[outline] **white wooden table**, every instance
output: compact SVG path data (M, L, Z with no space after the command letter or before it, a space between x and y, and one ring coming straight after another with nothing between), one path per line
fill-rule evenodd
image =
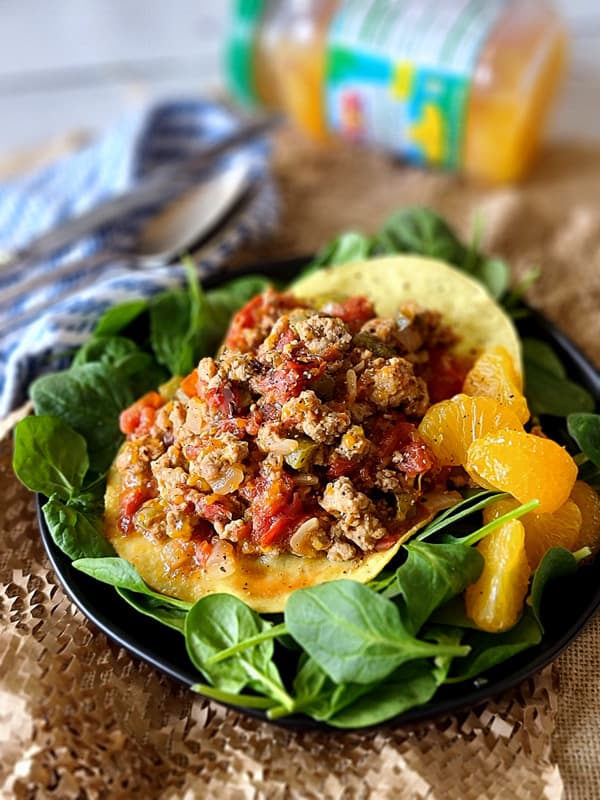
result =
M0 0L0 156L19 148L29 148L74 129L102 129L120 116L127 109L156 98L202 92L222 85L221 53L230 5L222 0L57 0ZM551 125L551 136L600 139L600 0L557 0L573 36L569 75Z

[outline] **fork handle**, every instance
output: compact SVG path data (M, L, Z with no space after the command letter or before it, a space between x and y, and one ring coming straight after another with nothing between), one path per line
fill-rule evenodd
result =
M48 274L44 273L38 281L31 279L24 283L19 284L19 291L15 291L17 287L11 287L10 291L0 293L0 337L20 328L42 314L56 304L72 297L92 285L96 279L97 269L110 263L116 258L115 254L102 251L66 264ZM47 298L41 298L17 314L10 314L10 308L6 308L6 303L14 299L29 290L37 290L51 284L58 278L66 277L81 271L81 279L76 281L59 293ZM119 256L118 264L123 265L123 257Z
M67 262L52 269L47 269L39 275L33 274L24 280L16 283L0 291L0 308L24 295L44 288L58 281L76 274L83 270L87 270L95 266L101 266L113 259L122 257L111 251L103 250L79 259Z

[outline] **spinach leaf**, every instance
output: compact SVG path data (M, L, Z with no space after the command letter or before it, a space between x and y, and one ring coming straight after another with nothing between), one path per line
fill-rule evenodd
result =
M171 375L186 375L196 366L199 347L200 307L193 301L196 296L183 289L161 293L155 298L150 309L150 332L152 347L158 361L169 369Z
M459 627L444 626L440 625L428 624L422 631L423 638L438 644L453 645L460 645L465 634L465 631ZM446 680L454 659L454 656L437 656L434 660L434 674L439 686Z
M404 546L409 556L397 570L395 580L383 593L384 597L393 598L402 594L403 602L401 609L402 620L407 631L415 635L435 610L453 597L461 593L480 576L484 561L480 553L474 548L459 544L435 544L413 541Z
M542 638L542 629L530 609L526 609L520 621L511 629L503 633L490 633L478 630L468 630L463 639L463 644L470 646L470 653L463 659L456 661L457 668L445 682L451 684L478 677L488 670L530 647L538 645Z
M187 610L175 606L155 596L140 593L117 587L116 591L126 602L139 612L154 619L160 623L184 633L185 619Z
M370 726L383 722L416 706L423 705L433 697L439 684L435 674L435 667L431 662L421 659L402 665L382 682L373 686L369 692L365 693L355 701L345 706L328 717L326 722L336 728L349 728Z
M188 613L185 625L186 648L192 662L217 689L232 693L239 693L243 688L247 687L266 695L288 709L292 710L293 702L284 687L273 659L273 642L270 638L225 660L216 662L211 659L220 652L271 628L271 624L262 618L235 596L224 594L213 594L200 599Z
M140 594L155 599L161 603L187 612L191 607L190 603L156 592L149 588L138 573L134 566L124 559L118 557L96 558L88 558L84 557L74 561L73 566L91 577L115 587Z
M561 547L553 547L545 553L533 576L529 600L533 615L543 632L543 626L541 616L543 593L549 582L561 577L573 574L577 569L577 560L570 551Z
M77 352L71 365L72 368L88 363L95 362L102 362L110 365L114 364L118 364L134 354L140 354L142 352L134 341L125 337L115 336L94 336L87 341ZM150 358L147 354L143 354L146 359Z
M195 270L192 266L188 271L188 290L176 290L163 293L153 300L150 310L150 325L152 346L158 361L168 367L173 375L185 375L193 369L201 357L213 354L224 337L233 314L251 298L265 289L271 282L260 276L246 276L235 279L214 290L204 293L198 281Z
M114 550L102 532L102 522L101 518L86 513L81 509L65 503L57 496L53 494L42 508L43 514L52 537L58 548L72 559L78 559L84 557L96 558L113 554Z
M510 280L510 268L506 262L502 259L493 257L487 258L480 255L477 260L471 272L472 276L479 280L488 290L490 294L494 299L499 300L503 297L508 289Z
M99 320L96 326L93 334L95 337L108 336L113 336L124 330L148 308L148 300L144 299L137 299L124 302L110 308L105 312Z
M462 243L453 229L442 217L432 210L427 208L414 207L402 209L391 216L384 224L375 237L375 247L378 252L389 253L411 253L442 260L455 265L460 265L466 262L468 250Z
M458 596L453 598L435 611L428 622L436 626L446 626L454 628L471 628L479 631L478 626L467 615L465 609L464 600L462 596Z
M142 369L131 373L129 364L119 366L94 362L38 378L32 385L30 391L36 414L58 417L66 422L87 440L90 463L96 472L102 473L110 466L122 438L119 429L119 413L138 397L162 381L156 380L159 373L154 369Z
M530 410L537 415L543 414L564 417L573 412L588 412L594 410L594 398L581 386L568 379L563 366L551 347L544 341L526 338L523 342L523 360L525 372L525 390Z
M20 481L32 491L41 493L49 497L54 494L60 499L65 500L75 495L81 488L89 463L85 439L65 422L51 416L31 416L20 421L15 429L13 468Z
M288 599L285 611L285 623L290 634L336 683L373 683L383 679L402 663L424 657L440 655L460 655L466 652L463 648L448 648L415 639L405 628L396 605L360 583L349 580L339 580L296 591Z
M323 248L310 265L302 271L302 275L315 271L322 267L337 265L365 260L371 253L373 244L371 238L358 232L350 231L343 233L335 238Z
M586 457L596 466L600 468L600 415L591 413L573 413L568 415L567 420L567 431L577 444Z
M566 370L560 359L551 346L546 341L534 338L524 337L521 341L523 359L536 364L545 371L559 378L567 378Z
M370 684L344 683L336 684L314 659L305 656L301 659L298 672L294 680L294 713L303 713L319 721L326 721L338 728L358 727L376 724L399 714L411 707L428 701L440 684L436 678L434 664L423 659L404 664L381 682ZM289 714L288 710L280 706L268 710L269 719L276 719Z

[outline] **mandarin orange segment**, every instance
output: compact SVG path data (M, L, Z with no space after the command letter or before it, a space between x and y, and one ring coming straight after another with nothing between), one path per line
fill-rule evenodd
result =
M513 627L521 616L531 573L525 549L525 532L523 524L518 520L509 520L492 532L477 545L477 549L484 558L484 567L478 580L466 589L465 596L466 613L478 627L490 632L501 632Z
M512 410L499 404L491 398L477 397L470 397L465 394L458 394L429 408L419 426L419 433L430 447L441 466L458 466L466 464L467 450L473 441L491 432L501 429L523 430L523 426Z
M525 530L525 544L528 561L532 570L536 569L544 555L550 548L560 546L572 551L576 550L582 522L582 515L580 510L572 499L568 499L562 506L552 513L542 513L530 512L520 518ZM506 498L497 501L483 510L483 517L485 524L516 508L519 504L517 500Z
M595 554L600 548L600 498L595 490L588 484L583 481L577 480L574 485L571 495L571 499L578 507L581 513L582 518L582 522L578 537L574 546L575 550L588 546Z
M577 476L577 467L569 454L562 447L552 440L521 431L505 430L496 432L475 440L468 448L466 470L476 483L484 488L501 490L509 493L523 504L537 498L540 502L537 513L552 513L565 503L571 492Z
M516 368L510 355L504 347L498 347L493 350L484 352L477 360L465 379L463 387L464 393L470 396L481 397L489 397L494 399L503 406L510 408L523 424L529 419L530 415L526 400L522 392L523 388L522 379Z

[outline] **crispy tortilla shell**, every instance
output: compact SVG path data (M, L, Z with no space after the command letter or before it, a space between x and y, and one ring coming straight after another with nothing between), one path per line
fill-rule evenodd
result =
M417 256L408 255L384 257L323 269L295 282L290 289L298 298L318 303L362 294L374 302L377 314L381 316L394 316L402 304L412 300L425 308L441 312L444 319L461 338L455 349L456 353L476 356L483 351L502 346L508 351L518 372L522 374L520 341L511 320L489 295L483 285L443 262Z
M422 519L403 535L393 547L383 551L373 553L364 558L343 562L333 562L324 557L304 558L292 555L238 556L238 568L233 574L224 576L198 567L191 568L187 565L180 566L176 548L167 536L160 540L148 538L138 531L123 535L119 527L119 499L121 488L120 475L114 464L109 473L105 498L105 534L121 557L133 564L143 579L153 590L193 603L204 595L223 592L235 595L259 613L275 613L283 611L288 597L294 590L333 580L348 578L364 583L374 578L395 555L402 544L430 519L430 515Z
M106 534L120 556L132 563L149 586L162 593L192 602L207 594L223 592L237 596L258 612L271 613L283 611L288 597L295 590L335 579L348 578L365 583L374 578L397 553L401 545L429 520L430 516L417 522L389 549L346 562L331 562L324 557L306 558L289 555L239 556L237 571L226 576L181 563L177 553L177 543L164 536L162 540L151 539L136 531L125 535L118 527L119 512L120 476L113 464L108 478L105 519ZM455 351L475 357L480 352L501 345L512 355L517 371L522 372L519 340L510 320L478 283L444 263L414 256L380 258L322 270L296 282L290 289L299 298L318 302L364 294L374 302L377 314L392 317L405 302L414 301L425 308L439 310L461 339Z

